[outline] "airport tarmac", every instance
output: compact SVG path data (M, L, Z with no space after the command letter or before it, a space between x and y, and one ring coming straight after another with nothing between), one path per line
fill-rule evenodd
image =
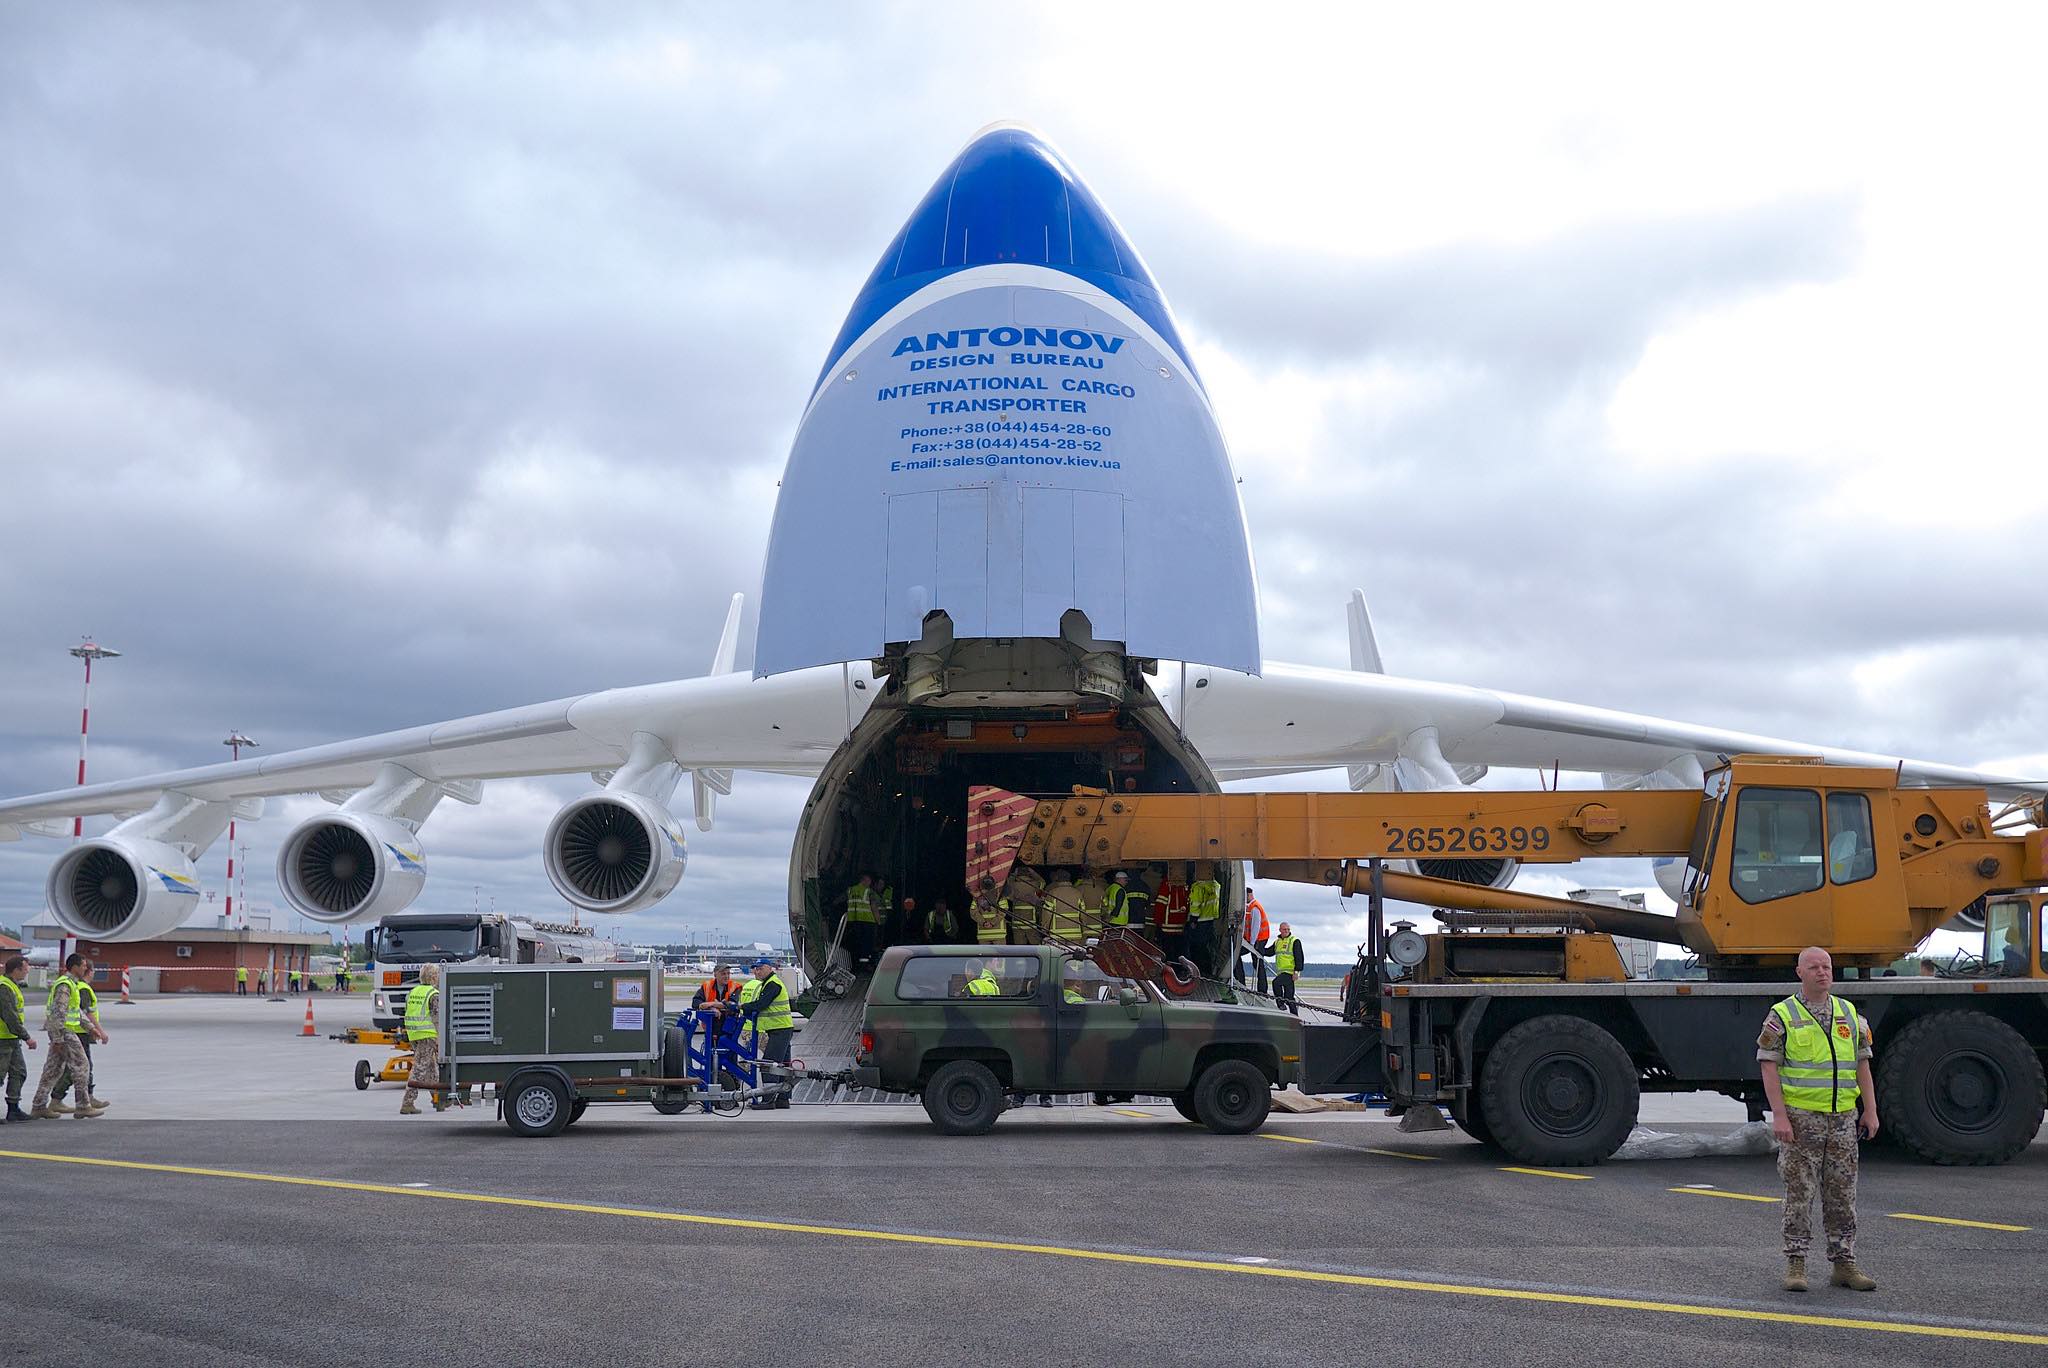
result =
M514 1139L485 1107L399 1120L393 1089L357 1093L346 1072L360 1050L295 1035L305 1002L168 999L109 1009L100 1087L115 1103L105 1118L0 1128L0 1252L13 1305L64 1334L0 1335L9 1363L77 1363L81 1338L97 1357L183 1363L703 1363L770 1354L776 1361L1002 1365L1083 1362L1697 1363L1704 1357L1790 1355L1802 1362L2043 1362L2048 1346L2034 1273L2048 1242L2048 1145L2001 1169L1942 1171L1872 1152L1863 1175L1860 1251L1882 1285L1876 1294L1778 1292L1776 1175L1769 1158L1662 1160L1554 1172L1520 1167L1453 1132L1409 1136L1370 1114L1277 1115L1255 1136L1217 1137L1161 1108L1025 1107L973 1140L938 1136L916 1107L817 1106L731 1118L600 1107L556 1140ZM322 1035L367 1015L366 999L313 998ZM85 1258L49 1254L75 1248L83 1214L93 1235Z

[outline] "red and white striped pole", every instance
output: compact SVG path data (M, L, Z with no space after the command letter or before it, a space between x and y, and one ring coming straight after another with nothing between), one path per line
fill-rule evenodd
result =
M235 863L235 822L231 815L227 834L228 848L226 895L223 925L225 929L235 929L234 903L236 886ZM245 746L253 748L260 744L236 731L232 731L223 743L231 748L233 760L239 762L240 749Z
M81 740L76 782L80 787L85 784L87 757L87 740L89 725L89 695L93 660L118 657L121 652L100 646L89 637L82 639L82 645L71 648L69 654L84 661L84 682L81 707ZM74 818L74 840L82 836L82 816Z
M126 967L121 969L120 986L120 996L119 1003L124 1004L132 1004L131 990L130 969Z

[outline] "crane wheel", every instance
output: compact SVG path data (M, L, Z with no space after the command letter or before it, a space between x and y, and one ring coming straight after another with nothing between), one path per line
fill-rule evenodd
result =
M1489 1050L1479 1080L1479 1117L1492 1142L1524 1163L1567 1166L1599 1163L1615 1152L1636 1124L1640 1094L1639 1075L1629 1055L1610 1033L1595 1023L1562 1014L1537 1017L1509 1029Z
M1453 1122L1471 1138L1485 1146L1498 1149L1498 1145L1486 1124L1483 1107L1470 1088L1455 1095L1449 1105Z
M2039 1057L2016 1028L1986 1012L1965 1009L1936 1012L1910 1022L1898 1031L1875 1061L1881 1131L1905 1151L1931 1163L1946 1165L1991 1165L2004 1163L2028 1148L2041 1127L2048 1088Z

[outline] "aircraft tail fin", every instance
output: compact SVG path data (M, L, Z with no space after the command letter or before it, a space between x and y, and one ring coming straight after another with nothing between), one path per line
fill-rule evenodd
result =
M692 786L695 823L701 831L710 832L714 827L717 797L732 793L734 775L730 767L692 770ZM734 593L708 673L715 676L733 673L736 658L738 638L744 603L744 593Z
M1363 591L1355 588L1347 605L1350 645L1350 664L1354 671L1379 674L1385 671Z
M721 675L733 672L737 649L738 636L744 601L744 593L735 593L732 597L720 638L708 674Z
M1356 672L1384 673L1383 665L1363 591L1355 588L1347 604L1351 668ZM1362 792L1373 787L1380 776L1381 767L1376 763L1347 766L1347 777L1351 791Z

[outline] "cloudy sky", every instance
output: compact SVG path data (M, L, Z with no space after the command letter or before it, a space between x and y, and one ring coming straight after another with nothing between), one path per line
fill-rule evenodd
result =
M1341 665L1347 590L1368 591L1390 670L1944 761L2048 773L2048 614L2041 590L2047 291L2037 19L1983 8L1889 26L1865 7L1722 7L1676 22L1625 8L1430 20L1406 12L1175 6L307 6L152 3L9 7L0 17L0 793L60 787L74 773L81 634L124 650L94 680L94 779L221 760L230 727L276 750L704 669L730 593L755 588L779 471L810 383L854 293L898 224L970 133L999 117L1030 121L1060 145L1146 254L1194 346L1244 481L1270 659ZM675 895L631 930L783 940L788 840L806 785L744 774ZM545 821L578 781L494 784L483 808L444 807L425 830L434 872L421 906L558 912L536 852ZM1360 920L1328 894L1262 889L1324 958L1358 938ZM0 846L0 923L35 913L53 842ZM301 799L246 827L252 903L276 902L270 867ZM1644 870L1619 865L1594 882L1645 883Z

